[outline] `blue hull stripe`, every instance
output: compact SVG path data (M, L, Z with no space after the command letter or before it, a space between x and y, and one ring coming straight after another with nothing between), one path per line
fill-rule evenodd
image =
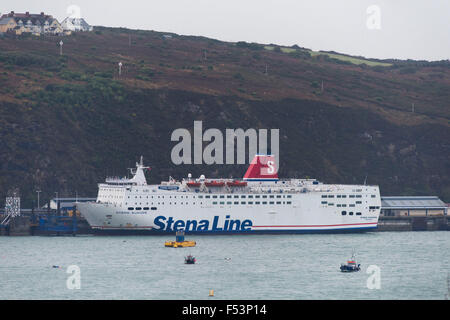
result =
M373 227L359 227L351 228L329 229L323 229L319 230L315 229L306 229L300 230L296 229L284 230L260 230L238 231L186 231L186 234L206 234L204 235L217 234L227 235L236 234L308 234L314 234L347 233L357 233L369 231L374 231L378 228L375 226ZM124 229L94 229L95 234L124 235L169 235L167 234L173 235L175 231L148 230Z

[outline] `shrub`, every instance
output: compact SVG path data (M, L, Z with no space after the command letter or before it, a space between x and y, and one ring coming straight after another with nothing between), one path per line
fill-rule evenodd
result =
M15 52L0 52L0 61L6 64L19 66L24 67L37 66L47 68L47 69L52 68L59 68L59 61L54 59L50 57L46 57L35 55L35 54Z
M259 50L263 49L263 46L259 44L255 43L248 43L244 41L240 41L236 43L236 46L242 48L247 48L253 50Z
M155 75L155 71L152 69L146 67L142 69L141 72L144 76L151 77L153 77Z
M110 70L109 72L95 72L94 75L95 77L108 78L113 78L113 74Z
M318 81L314 81L310 83L310 86L314 88L319 88L320 86L320 85Z
M273 50L275 52L282 52L280 47L279 46L275 46Z
M60 77L66 80L85 81L87 80L87 76L79 72L74 72L69 70L65 70L60 73Z
M309 52L305 50L296 50L298 51L290 52L289 55L296 58L310 58L311 56L310 52Z

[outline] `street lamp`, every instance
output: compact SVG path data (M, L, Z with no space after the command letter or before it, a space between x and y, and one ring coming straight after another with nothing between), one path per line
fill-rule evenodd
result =
M57 215L59 215L59 211L58 208L59 210L59 205L58 192L55 192L56 196L55 201L56 201L57 209Z
M39 211L40 207L40 194L41 190L38 190L36 191L38 195L38 207L37 207Z

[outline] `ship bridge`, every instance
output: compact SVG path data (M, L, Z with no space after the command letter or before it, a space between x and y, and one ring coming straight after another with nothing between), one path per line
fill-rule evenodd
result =
M126 185L147 186L147 182L145 176L145 171L151 168L143 165L143 157L141 156L139 163L136 163L136 169L128 168L133 176L131 179L124 177L107 177L104 183L99 186L106 186L117 185L121 186Z

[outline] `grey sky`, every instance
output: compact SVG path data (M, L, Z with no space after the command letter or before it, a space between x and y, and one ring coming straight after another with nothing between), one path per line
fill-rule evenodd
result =
M80 7L82 17L91 25L97 25L172 32L185 35L199 35L226 41L242 41L288 45L294 44L315 50L333 50L338 52L374 58L390 58L426 60L450 59L450 0L313 0L308 1L294 0L121 0L22 0L18 2L4 1L0 4L0 12L5 13L11 11L37 13L44 11L61 20L67 16L67 9L71 4ZM366 24L371 15L365 12L370 5L377 5L380 9L380 29L369 29Z

